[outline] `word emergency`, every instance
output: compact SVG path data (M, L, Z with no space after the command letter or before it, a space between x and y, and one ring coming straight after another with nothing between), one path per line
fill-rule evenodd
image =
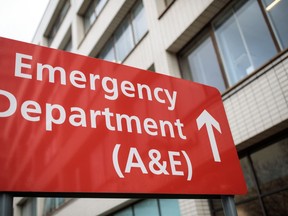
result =
M131 81L125 80L119 83L117 79L105 76L106 77L102 77L98 74L94 74L90 73L87 77L82 71L76 70L72 70L69 75L69 80L72 85L77 88L83 89L88 87L92 90L97 90L100 88L105 91L105 98L109 100L117 100L121 94L127 97L132 98L146 99L149 101L155 100L160 103L168 105L168 110L174 110L175 108L177 93L176 91L170 92L166 89L159 87L152 89L147 85L138 83L135 86ZM67 85L66 75L66 71L63 67L57 66L54 67L48 64L37 63L36 72L36 80L43 81L43 75L47 70L49 74L49 82L55 83L55 77L57 73L60 78L60 85ZM15 68L15 76L27 79L33 79L34 77L32 71L34 71L32 68L32 64L28 64L26 60L31 61L33 58L33 56L20 53L16 53ZM143 97L146 95L146 98Z

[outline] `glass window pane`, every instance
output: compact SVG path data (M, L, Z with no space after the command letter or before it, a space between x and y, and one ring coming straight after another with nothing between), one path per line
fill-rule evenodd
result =
M105 46L103 50L99 55L99 58L102 59L113 62L116 62L115 51L113 45L113 37L112 40L109 41Z
M237 203L241 201L246 200L250 198L258 196L257 195L257 191L256 187L255 182L253 179L253 175L251 167L249 162L247 158L247 157L240 159L240 162L243 172L246 184L248 189L248 193L247 194L243 196L237 195L235 197L235 202Z
M221 199L213 199L209 200L211 201L212 208L213 210L217 210L222 209L222 204Z
M134 44L133 42L132 29L128 19L126 19L119 27L115 33L116 40L115 45L116 54L117 62L122 62L124 59L129 53L133 48Z
M218 216L225 216L223 211L218 211L213 215ZM239 216L240 216L240 215L239 214Z
M264 214L264 212L262 210L259 202L258 199L247 203L241 204L236 206L238 215L241 216L263 216Z
M72 49L72 42L71 35L70 37L66 43L63 49L64 50L70 52Z
M144 35L147 31L147 26L144 12L143 5L142 3L135 8L132 14L133 18L133 22L132 20L134 35L135 39L135 43L138 43L139 41Z
M46 215L51 215L49 214L58 208L62 205L64 204L65 200L64 198L46 198L44 202L44 210L43 214Z
M288 15L288 1L286 0L281 0L283 1L279 1L276 5L266 12L271 23L274 31L282 49L284 49L288 48L288 29L287 25ZM263 4L264 2L264 7L266 8L274 1L272 0L262 0Z
M21 206L21 216L32 216L36 215L36 199L34 198L28 198Z
M288 188L288 138L285 139L267 147L251 155L251 159L252 159L257 178L260 185L261 192L268 191L273 191L284 187Z
M177 199L159 199L161 215L170 216L180 216L180 211L178 201Z
M148 199L134 205L134 208L135 216L145 216L149 215L158 216L159 214L158 208L157 201L156 199Z
M267 197L265 197L263 198L264 204L268 214L266 215L271 215L278 216L287 215L288 211L288 191L286 190L272 195Z
M55 36L58 31L58 30L68 11L70 7L70 2L69 0L65 0L64 4L63 5L60 10L60 11L56 16L55 20L52 26L52 27L47 35L48 43L49 44L51 44Z
M129 207L121 211L114 214L112 215L117 216L133 216L133 212L132 207Z
M188 57L188 62L189 68L192 74L192 77L193 81L216 87L222 92L225 90L225 87L223 79L221 73L220 69L212 42L211 38L209 37L203 41L198 47L194 49L190 55Z
M276 54L276 49L267 26L264 19L257 1L253 0L254 1L248 1L240 7L239 6L235 6L231 9L229 18L226 17L219 22L215 24L216 32L216 36L226 72L227 71L229 83L232 85L255 70L271 58Z
M84 20L84 25L85 31L87 31L96 19L96 16L95 9L97 1L95 0L91 2L86 12L85 11Z
M100 0L97 2L96 11L97 17L101 11L102 10L104 6L107 1L108 0Z

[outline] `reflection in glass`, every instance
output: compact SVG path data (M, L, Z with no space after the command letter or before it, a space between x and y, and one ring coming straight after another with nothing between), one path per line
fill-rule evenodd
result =
M256 0L248 1L240 7L234 6L228 15L230 17L225 17L219 22L215 24L216 32L216 38L218 42L225 69L228 75L229 83L232 85L255 70L276 54L276 49L267 26L265 22L259 6Z
M263 216L263 213L259 202L258 199L247 203L241 204L236 206L237 210L238 216Z
M203 41L200 45L192 51L192 52L188 57L188 62L190 70L192 73L192 77L193 81L201 83L208 85L213 86L219 89L222 93L225 89L224 81L223 80L220 69L215 52L213 46L212 41L210 37L209 37Z
M159 199L159 200L161 215L170 216L180 216L180 211L177 199Z
M252 159L257 178L260 185L261 192L274 190L279 188L288 187L288 140L287 138L283 140L267 147L251 155L251 159Z
M113 62L116 62L115 49L114 51L113 42L111 39L106 45L102 51L99 55L99 58L102 59Z
M223 211L220 211L214 214L216 216L225 216Z
M95 6L96 8L97 0L96 2L95 0L91 2L86 12L85 11L84 20L84 24L85 32L89 29L92 24L96 19Z
M215 210L222 209L222 203L220 198L218 199L212 199L210 200L212 205L212 208Z
M44 210L43 215L52 215L50 214L62 205L64 204L65 200L64 198L46 198L44 204Z
M130 26L127 18L117 30L115 33L116 40L115 45L115 47L117 59L120 62L124 61L123 60L133 48L133 40L131 24Z
M37 206L36 202L37 202L36 198L28 198L21 204L20 205L21 216L35 216L36 214L37 209L36 208L36 204Z
M85 32L87 32L91 26L95 21L107 1L108 0L93 0L89 5L87 11L85 12L84 19L84 24Z
M98 0L96 8L96 11L97 17L101 11L102 10L104 6L107 1L108 0Z
M286 215L288 214L288 190L287 190L279 193L277 193L266 197L265 196L263 200L268 214L267 215L279 216Z
M288 15L288 2L287 0L283 0L278 2L275 6L268 11L266 10L269 20L271 23L273 29L280 44L280 46L282 50L288 48L288 29L287 25ZM273 2L273 0L262 0L263 3L265 8Z
M143 4L139 4L132 13L132 21L134 36L135 40L135 44L137 44L147 31L147 27L144 11Z
M244 200L246 200L250 198L256 197L257 195L257 191L255 183L253 179L253 174L247 157L245 157L241 159L240 162L243 172L243 173L245 180L247 186L248 192L245 196L241 196L237 195L235 196L235 200L236 204Z
M157 216L159 215L158 210L157 200L155 199L149 199L144 201L143 201L139 203L135 204L134 208L135 216L145 216L150 215Z
M121 63L129 54L137 44L143 37L148 30L145 19L144 14L144 10L143 5L141 1L138 2L132 10L121 23L112 36L109 41L104 47L98 56L99 58L104 59L110 61Z

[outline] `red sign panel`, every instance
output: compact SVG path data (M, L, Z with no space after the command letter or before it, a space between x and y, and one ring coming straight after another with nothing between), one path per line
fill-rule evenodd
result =
M143 70L92 58L11 40L0 38L0 154L0 191L35 192L60 192L136 194L242 194L247 191L236 151L228 124L220 94L215 88Z

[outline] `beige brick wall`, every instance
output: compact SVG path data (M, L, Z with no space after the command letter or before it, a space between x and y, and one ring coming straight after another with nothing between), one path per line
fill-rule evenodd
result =
M181 199L180 201L179 199L179 204L181 215L182 216L211 216L209 207L208 200L202 199L193 199L195 200L187 199Z
M223 97L224 103L232 134L236 145L242 144L251 144L261 140L279 131L283 128L288 126L288 51L279 58L249 78L233 90Z

